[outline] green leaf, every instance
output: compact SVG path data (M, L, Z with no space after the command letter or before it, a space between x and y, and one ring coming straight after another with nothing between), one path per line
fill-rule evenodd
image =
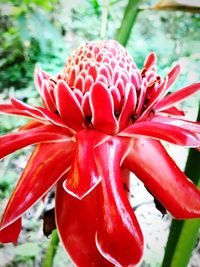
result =
M173 220L171 226L167 244L164 257L162 264L162 267L187 267L193 250L198 237L200 226L200 219L191 219L186 221L180 220ZM186 165L185 172L188 177L196 184L200 187L200 169L199 165L200 159L200 153L194 149L190 149ZM197 121L200 121L200 102L199 105L199 111Z
M200 219L192 219L194 220L186 221L184 222L180 235L178 243L177 243L175 252L170 266L173 267L180 266L185 267L183 266L188 266L188 262L189 262L191 256L191 252L192 252L197 240L198 232L199 234L200 223Z
M91 0L91 3L94 10L97 16L101 15L100 14L100 6L98 0Z

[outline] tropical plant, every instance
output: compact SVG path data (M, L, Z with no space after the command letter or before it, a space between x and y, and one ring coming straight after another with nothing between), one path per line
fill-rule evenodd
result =
M56 225L61 239L65 248L77 266L128 266L137 264L141 259L143 252L143 236L139 225L128 200L129 177L130 171L134 173L173 216L177 218L198 218L200 214L200 191L187 178L167 153L160 140L164 140L175 145L200 148L200 127L198 123L183 119L184 112L174 106L191 95L200 91L200 83L192 84L168 95L169 89L175 81L180 71L179 65L175 66L164 79L156 71L156 56L152 52L147 58L141 71L137 67L123 47L115 41L88 42L68 58L63 73L54 77L40 69L35 71L35 82L44 106L31 106L12 97L10 104L0 104L0 111L7 114L29 117L31 120L18 131L0 137L0 157L2 158L15 151L31 144L37 144L26 167L23 172L6 208L1 223L0 242L17 242L21 227L21 218L25 211L41 198L56 184L56 202L55 207Z

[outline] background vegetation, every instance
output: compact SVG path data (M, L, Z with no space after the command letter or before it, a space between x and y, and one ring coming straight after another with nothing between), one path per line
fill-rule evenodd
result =
M151 8L159 1L154 0L144 1L105 0L100 1L94 0L75 0L71 1L59 0L1 0L0 11L0 101L8 100L9 96L15 95L18 99L34 104L39 101L37 92L33 82L33 72L35 66L40 66L48 72L55 74L62 71L63 66L69 54L77 47L84 42L100 38L102 9L108 11L108 18L105 39L113 39L117 37L116 33L121 24L126 6L132 2L138 5L135 22L127 43L127 49L134 59L140 69L147 54L151 51L155 51L158 57L158 72L164 76L172 65L179 62L182 68L180 78L172 90L200 80L200 14L196 12L189 12L173 10L159 10ZM41 260L48 243L48 239L42 236L43 203L40 203L27 214L24 220L22 233L17 247L10 245L0 247L0 267L9 266L41 266ZM31 148L17 152L0 162L0 213L9 196L26 161ZM0 115L0 135L22 125L25 119L22 119ZM161 254L156 256L151 252L141 265L155 267L161 265L164 249ZM61 246L56 254L55 267L70 266ZM195 118L197 112L198 100L193 97L185 106L189 115ZM184 168L184 162L178 158L180 165ZM53 201L47 204L47 209L51 208Z

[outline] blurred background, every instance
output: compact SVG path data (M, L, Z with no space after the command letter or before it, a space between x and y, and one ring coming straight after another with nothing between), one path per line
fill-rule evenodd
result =
M121 39L120 34L125 32L129 27L128 22L123 20L124 14L128 4L135 2L133 27L125 39L121 40L140 69L148 52L154 51L158 58L158 73L165 76L172 66L179 62L181 66L181 74L172 91L200 80L200 14L196 4L200 1L190 1L191 5L184 4L188 1L157 0L141 1L112 0L108 1L86 0L75 0L71 1L59 0L1 0L0 10L0 101L6 101L9 97L14 95L19 99L31 104L35 104L39 102L38 94L33 81L33 73L36 66L42 67L45 71L55 74L62 72L63 66L68 56L81 44L88 41L100 39L100 34L102 27L102 10L108 13L105 39ZM171 220L170 215L164 215L156 209L153 199L137 179L133 177L133 195L131 201L142 227L146 241L145 258L139 267L159 267L163 257ZM40 202L24 215L23 227L18 246L10 244L4 246L0 244L0 267L24 266L29 267L41 266L41 262L48 244L48 238L43 235L42 229L43 221L44 203ZM6 202L14 187L18 178L26 163L28 155L32 149L30 147L16 152L0 162L0 216ZM0 134L4 134L21 125L27 120L23 118L18 118L0 115ZM183 170L188 151L168 146L169 152L176 160ZM183 105L187 112L187 116L195 120L199 101L196 97L192 97ZM54 267L72 266L69 261L61 245L60 245L55 258ZM200 245L198 241L188 267L200 267ZM47 205L47 209L53 205L52 201Z

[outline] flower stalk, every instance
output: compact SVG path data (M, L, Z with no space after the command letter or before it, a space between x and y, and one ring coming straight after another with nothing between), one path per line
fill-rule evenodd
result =
M129 1L125 9L124 15L120 26L116 34L115 39L124 46L126 46L130 36L132 28L137 18L137 17L139 10L138 6L140 2L140 0L129 0Z
M102 10L102 15L101 28L100 37L102 40L105 39L106 34L107 22L108 16L109 2L111 1L107 0L105 0L103 1Z
M42 267L52 267L53 265L54 258L56 254L58 248L59 242L59 238L58 233L56 229L55 228L52 232L50 242L45 255L44 259L42 263Z

